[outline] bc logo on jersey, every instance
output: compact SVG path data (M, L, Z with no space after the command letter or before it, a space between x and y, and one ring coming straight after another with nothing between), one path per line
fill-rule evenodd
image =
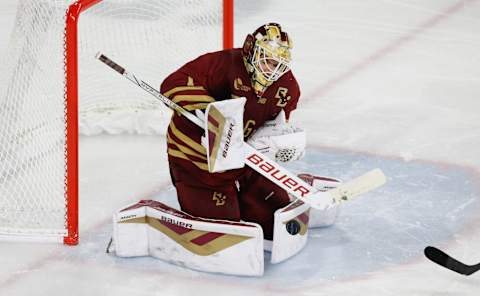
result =
M215 205L217 206L221 206L225 205L227 197L227 196L220 192L215 192L214 191L212 200L215 201Z
M283 87L279 87L275 96L275 98L279 99L277 103L277 106L283 108L287 105L288 102L291 98L291 96L288 96L288 89Z

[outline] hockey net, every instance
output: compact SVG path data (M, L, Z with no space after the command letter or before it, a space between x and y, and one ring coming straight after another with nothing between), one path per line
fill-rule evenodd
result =
M203 53L231 46L232 30L232 0L80 0L76 2L65 0L20 0L7 54L2 61L0 80L0 228L0 238L62 241L68 244L76 244L78 238L77 127L81 134L91 135L101 133L164 133L170 115L169 110L136 88L124 83L94 58L97 51L101 51L139 73L153 85L158 84L171 72L189 60Z

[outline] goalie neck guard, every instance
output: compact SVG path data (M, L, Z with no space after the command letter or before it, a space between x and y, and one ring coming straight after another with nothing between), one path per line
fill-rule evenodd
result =
M269 23L260 27L251 34L247 35L243 47L243 55L246 68L251 77L252 85L258 97L261 96L269 86L283 75L290 70L290 66L291 56L290 51L292 47L292 43L287 33L282 30L280 25L275 23Z

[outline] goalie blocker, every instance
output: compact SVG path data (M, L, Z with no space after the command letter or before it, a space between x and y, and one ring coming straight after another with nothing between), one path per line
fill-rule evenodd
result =
M151 200L142 200L117 211L113 218L113 244L112 248L117 256L126 257L151 256L178 265L201 271L248 276L262 276L264 271L264 244L262 228L257 224L253 223L206 219L194 217L183 212L172 208L160 202ZM298 253L306 243L307 239L309 206L298 201L276 211L275 220L273 247L267 247L272 252L271 263L278 263Z
M208 169L211 173L224 171L244 167L245 150L243 136L243 112L246 99L242 97L237 99L221 101L209 103L206 109L204 122L205 138L204 145L207 152L207 157Z

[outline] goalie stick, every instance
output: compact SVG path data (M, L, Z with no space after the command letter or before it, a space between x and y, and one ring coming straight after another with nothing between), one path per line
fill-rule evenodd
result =
M245 144L245 164L253 169L295 197L310 205L312 208L323 209L338 202L349 200L358 195L374 189L381 186L386 182L386 178L380 169L375 169L340 186L335 189L324 192L320 192L274 161L248 144ZM96 58L162 102L170 108L188 119L203 129L204 125L204 120L189 112L162 94L157 90L116 63L103 54L97 53Z
M427 246L424 251L425 256L432 261L444 267L453 271L467 276L472 274L480 270L480 263L473 265L468 265L458 261L439 249L431 246Z

